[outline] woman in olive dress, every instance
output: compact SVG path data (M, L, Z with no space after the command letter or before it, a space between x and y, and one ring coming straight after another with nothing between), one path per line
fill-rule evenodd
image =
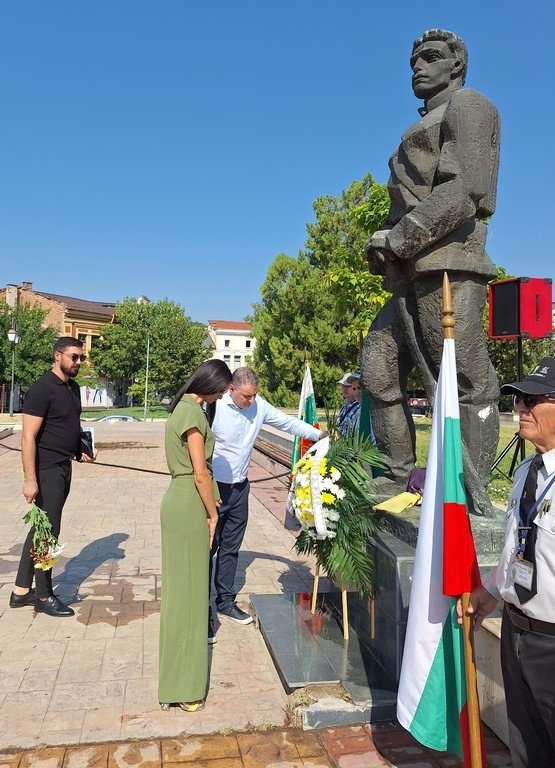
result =
M165 453L171 480L161 504L162 579L159 654L159 701L163 709L169 709L170 704L175 703L185 711L196 712L203 708L208 686L208 645L207 638L209 594L209 555L218 517L219 493L212 476L210 463L214 444L214 437L211 428L216 402L229 387L233 374L222 360L211 359L201 364L179 391L170 405L165 434Z

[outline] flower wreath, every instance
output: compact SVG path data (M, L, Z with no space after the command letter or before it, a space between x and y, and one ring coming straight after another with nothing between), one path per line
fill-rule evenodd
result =
M336 526L339 516L336 506L338 500L345 498L345 492L338 484L341 478L341 473L326 457L329 449L330 438L326 437L312 445L295 466L288 501L288 509L297 519L308 535L320 539L336 537Z
M362 593L371 594L373 589L373 564L370 552L370 539L375 528L370 467L383 465L383 457L369 440L356 437L335 438L327 436L310 447L293 468L287 507L300 523L301 529L295 541L295 548L298 554L315 554L317 564L328 577L344 585L350 585Z

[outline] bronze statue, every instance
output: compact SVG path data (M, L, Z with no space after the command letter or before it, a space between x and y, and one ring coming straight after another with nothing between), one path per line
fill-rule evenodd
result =
M384 499L406 490L407 481L415 462L415 426L407 404L407 381L413 367L417 370L429 401L433 404L442 351L441 298L443 272L447 271L452 288L465 480L470 511L492 517L493 511L486 489L498 442L499 424L498 406L499 388L496 374L488 356L482 324L488 281L496 277L496 269L485 252L486 218L494 213L499 159L499 114L491 102L479 92L464 87L468 56L464 42L450 31L430 30L414 42L411 60L413 93L424 102L420 119L403 134L400 145L391 158L388 187L391 203L386 225L372 236L366 249L371 273L385 275L385 285L393 296L378 313L365 340L362 353L362 381L370 399L372 421L378 445L389 461L384 477L376 479L377 497Z

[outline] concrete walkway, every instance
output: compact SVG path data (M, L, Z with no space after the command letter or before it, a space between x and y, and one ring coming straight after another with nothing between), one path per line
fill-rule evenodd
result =
M163 450L163 422L94 424L100 458L95 465L75 464L72 490L64 511L61 540L68 545L54 572L57 594L77 611L73 618L57 619L33 612L32 607L7 608L26 528L22 520L27 508L21 492L20 432L0 440L0 768L111 766L152 766L187 763L209 768L285 768L292 766L372 768L380 765L457 766L460 760L426 750L395 724L310 731L289 728L294 702L286 695L259 630L253 624L245 627L223 618L217 629L217 643L211 650L210 690L205 711L189 715L176 708L162 713L157 702L157 668L160 577L159 504L168 483ZM239 563L240 606L248 608L250 594L311 592L314 563L308 558L299 558L293 549L294 535L284 524L285 488L278 480L253 484L250 520ZM510 765L506 749L488 732L490 766ZM269 474L253 463L250 479L267 478Z

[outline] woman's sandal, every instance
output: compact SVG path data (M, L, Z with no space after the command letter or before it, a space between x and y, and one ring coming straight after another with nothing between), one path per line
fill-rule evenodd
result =
M193 713L200 711L205 708L205 700L200 700L192 702L181 702L177 704L182 710L186 712Z

